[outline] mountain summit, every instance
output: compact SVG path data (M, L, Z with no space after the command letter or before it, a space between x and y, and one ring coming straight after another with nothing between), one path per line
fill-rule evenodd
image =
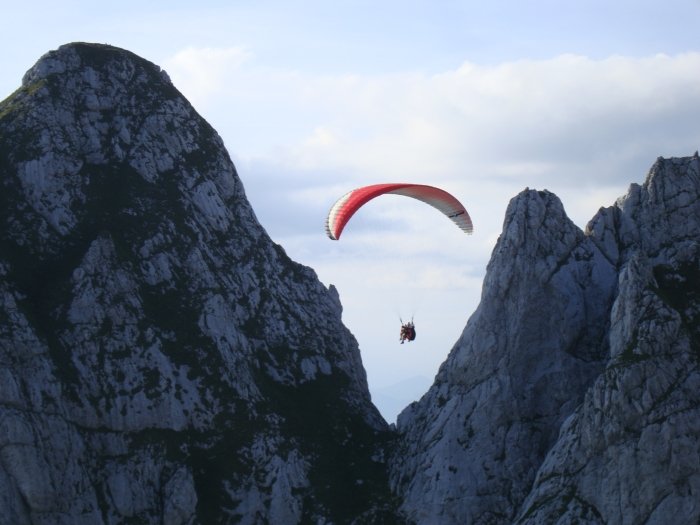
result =
M371 403L357 343L341 322L341 306L335 289L324 288L312 270L291 261L280 246L273 244L256 219L221 139L175 88L161 69L127 51L103 45L69 44L45 55L24 77L21 88L0 104L0 414L2 523L248 523L342 522L386 506L388 491L380 446L389 428Z
M610 208L601 209L583 232L569 221L558 198L547 191L526 190L510 202L503 228L487 270L481 301L428 393L399 416L400 446L391 465L392 488L399 494L407 517L421 523L667 523L671 515L677 523L696 523L700 517L697 495L700 490L700 172L700 159L696 157L657 160L643 185L632 184L627 195Z
M0 105L0 525L20 524L213 523L415 524L699 523L700 508L700 158L657 159L643 185L632 184L627 195L598 213L583 232L572 224L554 193L526 189L511 201L485 277L481 301L426 394L403 411L391 429L371 403L357 342L341 321L341 305L336 289L323 286L312 270L292 261L259 225L223 143L157 66L127 51L104 45L75 43L46 54L27 72L20 88Z

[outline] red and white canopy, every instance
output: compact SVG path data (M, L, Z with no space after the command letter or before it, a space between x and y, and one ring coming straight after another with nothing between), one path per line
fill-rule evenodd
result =
M358 209L371 200L379 196L387 194L396 194L414 198L424 202L436 208L448 217L461 229L468 234L473 233L473 226L470 218L465 208L454 196L443 190L432 186L416 184L400 183L387 183L366 186L351 191L343 196L332 206L326 219L326 232L330 239L338 240L346 224Z

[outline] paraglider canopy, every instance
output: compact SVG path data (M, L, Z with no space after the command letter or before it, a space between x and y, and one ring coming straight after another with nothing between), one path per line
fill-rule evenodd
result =
M453 221L461 229L470 235L473 231L473 226L470 218L464 206L451 194L439 188L426 185L403 183L386 183L366 186L350 191L342 197L332 206L326 219L326 231L329 238L333 240L338 240L345 226L353 215L365 204L376 197L387 194L396 194L414 198L424 202L436 208Z

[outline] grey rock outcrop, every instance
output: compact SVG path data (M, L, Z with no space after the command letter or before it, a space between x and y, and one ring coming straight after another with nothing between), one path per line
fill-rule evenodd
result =
M590 381L602 370L606 351L606 314L613 299L615 269L591 240L566 218L561 202L552 193L527 190L512 201L507 212L504 229L487 270L481 302L426 397L400 414L398 424L404 444L400 454L412 460L397 462L391 475L396 491L404 495L406 513L419 523L473 523L508 522L528 493L545 452L554 444L559 426L579 404Z
M697 157L657 161L643 186L632 185L629 194L612 209L604 210L589 225L592 238L601 240L601 247L621 265L616 299L610 313L610 356L605 369L590 386L580 407L566 421L557 440L539 470L535 484L521 510L520 521L524 523L635 523L697 523L700 518L700 343L700 162ZM617 246L605 247L609 239L618 238Z
M323 287L312 270L291 261L280 246L274 244L257 221L220 137L192 108L158 67L126 51L104 45L69 44L45 55L25 76L21 87L0 106L0 523L249 523L348 522L359 516L392 515L381 445L391 434L370 400L357 342L341 322L341 306L336 290Z
M700 392L698 383L700 288L700 163L697 157L657 161L643 186L632 185L627 196L608 209L601 210L583 233L567 219L559 200L552 194L527 190L512 200L507 212L503 230L488 267L481 302L426 395L399 415L400 445L391 466L391 482L409 519L419 523L661 523L674 515L676 523L697 523L700 513L697 496L700 477Z

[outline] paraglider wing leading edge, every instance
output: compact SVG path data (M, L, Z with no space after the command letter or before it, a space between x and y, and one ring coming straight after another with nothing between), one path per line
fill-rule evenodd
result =
M439 188L426 185L402 183L388 183L366 186L350 191L339 199L331 208L326 219L325 229L328 237L333 240L338 240L345 226L356 211L369 201L379 196L387 194L396 194L414 198L424 202L436 208L449 218L461 229L469 235L474 231L471 219L464 206L451 194Z

